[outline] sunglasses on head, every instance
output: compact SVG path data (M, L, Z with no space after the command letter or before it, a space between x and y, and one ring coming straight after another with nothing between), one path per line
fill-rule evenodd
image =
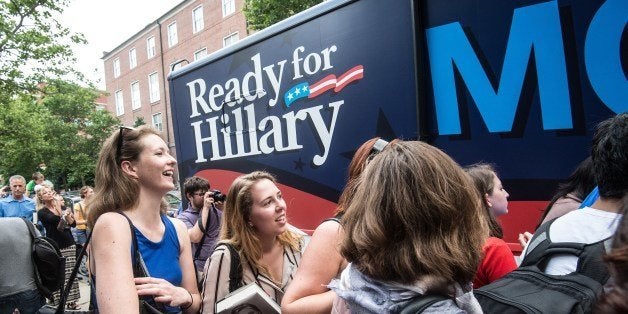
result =
M384 150L384 149L389 143L389 142L380 138L374 143L369 155L373 155L380 152Z
M134 130L134 128L125 126L119 126L119 131L117 143L116 158L117 165L118 164L120 164L121 160L121 152L123 144L125 130Z

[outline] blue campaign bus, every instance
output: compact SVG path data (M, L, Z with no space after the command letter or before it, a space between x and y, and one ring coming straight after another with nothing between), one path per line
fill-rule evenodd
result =
M356 148L371 137L420 139L440 148L463 166L482 161L494 164L510 194L510 213L502 218L506 241L515 243L517 233L535 228L542 210L560 182L589 154L591 136L597 122L628 109L628 42L627 38L628 0L523 1L477 0L442 1L438 0L337 0L327 1L170 73L169 83L180 178L200 174L225 193L235 176L259 169L267 170L277 176L287 201L291 223L303 229L313 229L325 218L331 215L345 183L348 164Z

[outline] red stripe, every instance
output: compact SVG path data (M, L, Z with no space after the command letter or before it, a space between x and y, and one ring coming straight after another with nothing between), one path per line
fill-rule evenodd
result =
M352 82L363 78L363 65L359 65L347 71L338 78L336 87L333 91L337 92L341 91L345 86Z
M309 94L308 98L312 98L316 97L325 92L332 89L336 86L336 76L333 74L331 74L313 84L309 87L310 94Z

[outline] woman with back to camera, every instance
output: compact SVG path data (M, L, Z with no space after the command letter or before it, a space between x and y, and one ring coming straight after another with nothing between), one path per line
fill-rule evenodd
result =
M503 236L503 231L496 217L508 213L508 203L507 199L509 195L504 188L500 179L492 166L487 164L475 164L465 169L471 178L476 189L481 199L490 231L489 237L486 240L482 248L483 256L475 277L473 281L473 285L474 289L484 286L502 277L518 267L513 254L507 244L502 240Z
M339 280L333 280L330 286L336 293L332 313L398 313L415 298L431 294L441 294L446 298L433 304L426 310L433 312L481 313L481 309L472 292L471 283L481 257L481 247L488 234L488 228L479 198L467 174L448 156L437 148L418 141L399 141L375 156L368 164L358 180L356 191L343 217L342 223L345 233L341 246L341 253L350 263L342 273Z
M286 214L286 204L273 176L267 172L255 171L235 179L228 192L223 211L223 222L221 227L220 240L205 266L202 313L214 313L216 302L224 298L228 293L233 291L230 286L231 259L232 261L231 249L236 250L242 269L241 282L234 283L240 286L255 283L279 305L285 290L292 280L294 273L299 265L304 244L301 235L290 230Z
M89 204L88 223L92 228L93 238L91 245L90 268L95 284L96 306L101 313L137 313L140 304L138 297L151 297L148 303L164 312L173 313L197 313L200 306L200 296L196 282L189 239L186 226L181 221L168 217L165 213L167 206L162 197L174 187L173 177L176 161L169 153L168 146L156 131L146 126L135 128L121 127L104 142L96 167L95 180L95 192ZM151 277L134 278L133 270L135 246L133 242L133 234L137 241L139 252Z
M335 293L326 286L333 278L337 278L348 263L339 253L339 244L344 234L340 224L340 220L355 190L355 182L365 167L367 160L389 145L394 145L394 141L390 143L378 137L369 140L362 144L355 153L349 167L349 174L347 184L340 197L334 218L328 219L319 225L314 232L293 281L282 300L282 313L330 313Z
M64 206L63 207L62 198L58 195L48 186L42 186L36 191L37 201L37 215L46 230L46 236L55 241L61 250L62 255L66 258L65 265L65 277L64 288L76 263L76 245L70 227L76 226L76 222L72 211ZM78 282L74 281L67 299L66 307L69 309L78 309L77 301L80 297L80 292ZM53 296L54 306L57 306L59 301L59 291L55 291Z

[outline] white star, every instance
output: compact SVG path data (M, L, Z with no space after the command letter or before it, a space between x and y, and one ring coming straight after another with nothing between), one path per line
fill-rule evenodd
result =
M291 100L294 98L292 93L289 93L288 95L288 99Z
M297 87L294 91L294 93L298 96L300 93L300 89L298 88Z
M308 92L308 86L303 86L302 91L304 92Z

